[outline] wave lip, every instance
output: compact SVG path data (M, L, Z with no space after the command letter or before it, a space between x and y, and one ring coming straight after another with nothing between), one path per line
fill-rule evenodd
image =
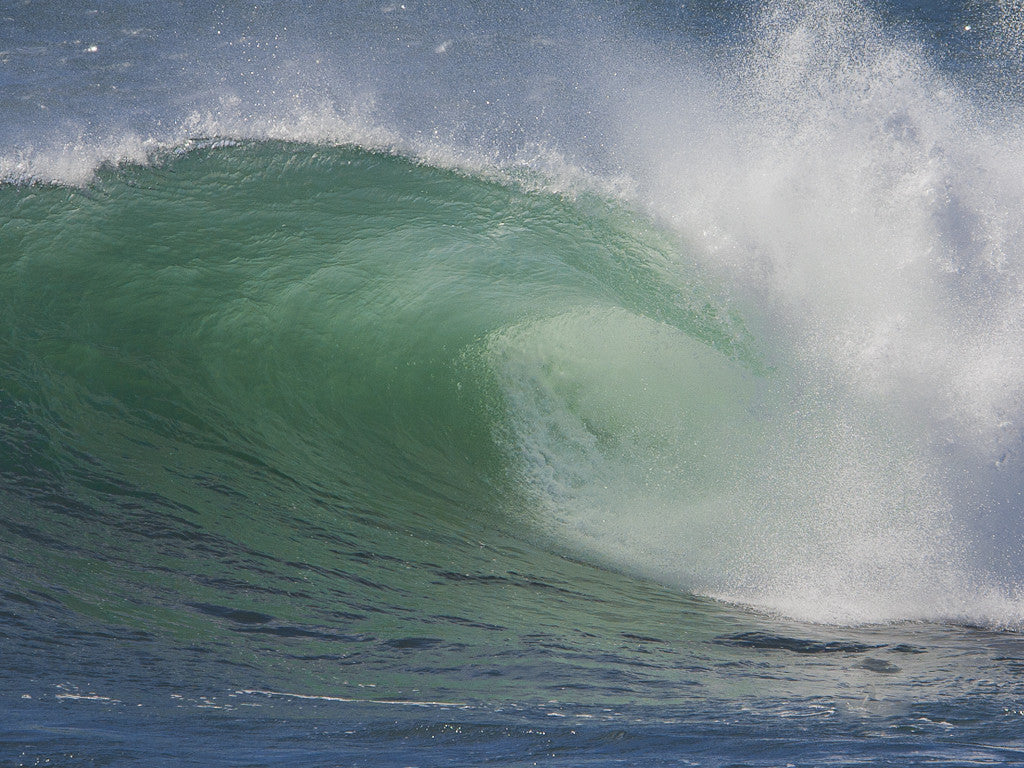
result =
M7 365L28 354L55 377L41 380L34 393L73 421L95 417L75 403L117 403L121 429L197 436L208 445L239 439L262 465L320 487L326 481L345 502L402 515L415 506L446 530L468 514L491 526L527 526L545 546L704 595L814 621L849 623L920 619L1017 626L1021 614L1012 574L993 579L920 428L918 412L901 414L826 369L809 372L802 353L783 357L792 339L780 333L753 344L749 328L769 329L756 311L749 325L692 262L683 242L632 210L599 195L567 195L361 149L271 142L226 142L167 156L158 164L106 170L81 204L65 189L5 188L7 199L19 199L21 251L8 264L11 326L44 328L57 342L20 348ZM120 455L87 438L89 455L102 455L144 484L127 447ZM75 244L61 256L59 282L44 254L55 237ZM62 400L52 385L60 377L87 399Z
M729 44L678 52L582 14L561 34L544 34L551 13L518 11L453 27L445 9L381 9L370 4L285 31L278 6L242 20L210 8L189 19L153 22L165 31L178 22L198 34L179 50L180 80L138 58L162 36L133 23L106 30L107 38L51 40L28 19L3 53L21 73L32 55L51 73L62 51L75 54L62 82L69 100L52 119L27 114L55 102L40 73L19 80L18 116L0 134L0 178L23 185L45 181L77 190L0 189L15 209L39 191L73 247L61 265L91 290L75 316L44 290L28 292L95 337L76 338L56 357L115 399L132 400L110 371L131 370L170 399L184 394L191 417L265 448L286 432L279 455L293 467L332 465L371 499L382 467L452 500L507 494L515 517L590 558L721 598L826 622L937 618L1014 626L1020 622L1022 417L1022 220L1020 99L966 88L971 73L943 67L933 51L855 2L768 3ZM163 329L192 357L187 371L143 336L121 337L103 315L134 321L127 292L104 305L96 280L111 238L149 259L160 250L136 230L100 231L113 212L153 215L174 252L158 278L209 302L199 275L211 265L182 257L199 243L168 221L181 216L235 255L225 306L170 329L150 300L138 329ZM104 273L118 287L149 282L148 266L126 260ZM33 251L67 246L13 216L9 225ZM1016 16L1000 8L990 33L1015 51ZM351 186L359 184L397 207L377 220ZM311 426L374 438L352 450ZM345 176L345 164L383 169L383 178ZM268 363L282 362L274 383L254 374ZM177 173L191 176L201 194L173 185ZM57 198L82 191L78 215ZM201 203L220 215L199 221ZM121 41L125 67L110 59ZM245 208L259 200L264 221Z

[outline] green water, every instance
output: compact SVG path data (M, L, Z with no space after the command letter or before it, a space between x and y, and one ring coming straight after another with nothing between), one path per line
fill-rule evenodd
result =
M636 213L598 197L557 194L522 178L486 178L351 148L256 143L169 154L146 166L104 169L89 187L3 187L0 204L10 214L3 227L0 365L9 574L22 592L44 593L62 615L191 644L212 642L239 665L255 661L256 679L334 683L359 659L358 677L398 693L427 688L437 696L496 688L485 667L502 671L502 686L536 685L536 672L511 673L492 652L507 646L512 670L522 664L523 635L557 636L565 623L600 647L607 622L628 629L660 600L673 637L687 631L683 595L633 583L579 562L572 547L552 539L543 481L521 461L524 395L549 408L553 392L587 436L561 434L556 420L547 439L570 462L589 445L601 456L659 441L657 422L697 392L657 391L632 402L665 368L717 366L716 381L756 369L735 320L727 322L685 263L684 244ZM641 609L637 589L657 596ZM706 462L699 482L715 482Z

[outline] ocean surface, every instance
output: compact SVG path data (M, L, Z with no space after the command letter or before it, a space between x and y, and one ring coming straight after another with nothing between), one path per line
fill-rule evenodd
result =
M681 766L1024 766L1024 6L1019 2L797 0L664 2L173 2L0 0L0 766L134 767Z

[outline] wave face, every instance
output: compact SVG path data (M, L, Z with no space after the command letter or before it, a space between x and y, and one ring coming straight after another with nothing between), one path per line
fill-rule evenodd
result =
M378 510L382 488L416 488L459 509L499 508L579 555L705 594L827 623L926 618L1011 626L1019 623L1020 358L1019 234L1021 201L1016 103L999 81L972 100L956 83L986 70L949 73L863 8L825 2L800 7L778 4L716 30L720 72L709 69L707 47L658 48L659 35L631 39L611 20L577 10L555 36L543 36L552 9L481 18L463 8L458 35L425 10L392 9L298 24L272 6L243 21L221 9L189 19L197 39L180 42L189 77L171 81L140 49L159 40L158 27L96 27L95 39L13 48L7 55L36 111L10 123L1 168L10 180L57 183L8 187L7 302L15 381L25 365L85 379L80 397L125 398L119 430L154 409L151 396L231 439L275 447L267 466L345 480L345 498ZM71 53L96 91L59 109L25 67ZM85 334L52 362L21 339L61 338L66 326ZM1007 14L989 21L985 52L1011 51L1014 26ZM70 406L31 376L21 387L58 412ZM56 328L20 331L42 306ZM419 71L440 97L426 101L408 72ZM571 49L601 39L587 66ZM92 392L97 377L120 381L122 390ZM404 34L407 47L396 62L382 60ZM527 27L498 45L493 36L518 23ZM59 294L64 281L85 293L78 299ZM324 35L349 45L327 55Z
M901 400L867 399L833 371L815 370L785 343L758 342L679 237L603 197L574 197L429 166L366 150L277 143L246 143L166 155L149 166L102 172L87 189L7 187L9 250L5 266L8 392L14 493L57 492L75 505L89 499L96 477L149 494L156 485L176 503L187 504L197 486L258 504L249 487L262 470L394 522L411 515L458 536L467 517L478 527L522 528L556 548L693 591L828 622L918 618L1013 622L1012 598L1000 597L953 506L950 486L934 477L942 466L922 441L920 413L907 418ZM189 514L202 529L225 524L215 503Z
M750 372L739 358L743 342L696 289L666 266L679 250L676 239L602 197L567 198L363 150L271 142L206 148L168 155L147 166L104 171L85 189L11 186L2 190L9 219L4 264L4 370L7 428L7 494L43 501L50 519L28 538L43 541L46 524L85 525L97 547L82 554L108 561L124 527L121 508L193 546L192 535L231 529L237 545L252 536L304 540L302 518L313 495L332 531L347 530L355 509L387 526L423 526L428 539L530 527L536 520L534 467L519 463L527 447L570 462L600 455L599 437L618 442L641 427L673 445L681 442L655 421L689 401L691 437L733 404L743 408ZM551 402L543 387L569 399L640 400L603 415L578 413L574 402ZM691 458L701 487L714 487L721 457ZM129 566L151 558L152 530L120 556ZM555 434L568 419L586 445L560 445ZM736 388L736 402L715 406L707 388ZM527 443L529 429L552 431L542 446ZM658 390L644 396L635 377L650 377ZM69 546L82 534L70 526L57 539ZM138 499L156 500L169 519ZM195 567L188 552L175 570ZM581 482L595 480L580 463ZM683 382L694 391L673 392Z
M488 745L525 739L568 700L580 728L597 715L644 723L655 749L666 722L717 722L762 728L728 702L755 700L797 745L786 700L860 733L852 701L886 674L885 700L909 702L924 683L939 705L864 713L884 733L968 707L989 730L958 734L958 744L1016 728L1014 634L1022 626L1024 425L1024 188L1019 9L774 2L726 9L653 3L528 5L492 12L474 6L358 3L328 9L221 5L149 12L113 1L80 11L45 2L1 11L0 260L0 498L3 677L41 707L25 716L26 744L55 716L44 701L153 702L153 686L205 708L214 690L289 718L306 705L465 707ZM439 723L395 718L389 744L439 735ZM911 738L879 754L915 755ZM115 741L132 721L112 716ZM969 664L961 652L981 637Z

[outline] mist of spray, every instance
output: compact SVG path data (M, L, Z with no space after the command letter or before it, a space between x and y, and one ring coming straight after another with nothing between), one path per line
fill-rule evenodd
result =
M354 144L417 156L427 162L500 176L527 170L569 194L581 186L619 196L677 233L686 246L659 268L670 282L696 263L718 283L723 309L743 313L767 363L764 376L683 334L630 312L585 308L507 329L488 341L486 354L508 397L511 429L501 433L552 534L598 559L694 590L826 622L945 617L1010 625L1020 624L1022 420L1024 416L1024 282L1020 246L1024 215L1024 133L1015 96L977 98L933 65L930 53L853 1L789 3L784 0L753 9L747 23L703 40L633 31L625 11L587 3L555 9L536 3L493 16L465 5L349 5L303 14L278 6L211 6L186 18L134 19L129 5L117 35L51 40L33 24L8 26L3 46L9 72L20 74L21 97L3 102L10 119L0 134L0 177L84 185L103 163L144 162L195 143L253 138ZM991 33L994 49L1019 51L1020 10L1002 3ZM80 62L82 86L69 96L48 89L46 71Z

